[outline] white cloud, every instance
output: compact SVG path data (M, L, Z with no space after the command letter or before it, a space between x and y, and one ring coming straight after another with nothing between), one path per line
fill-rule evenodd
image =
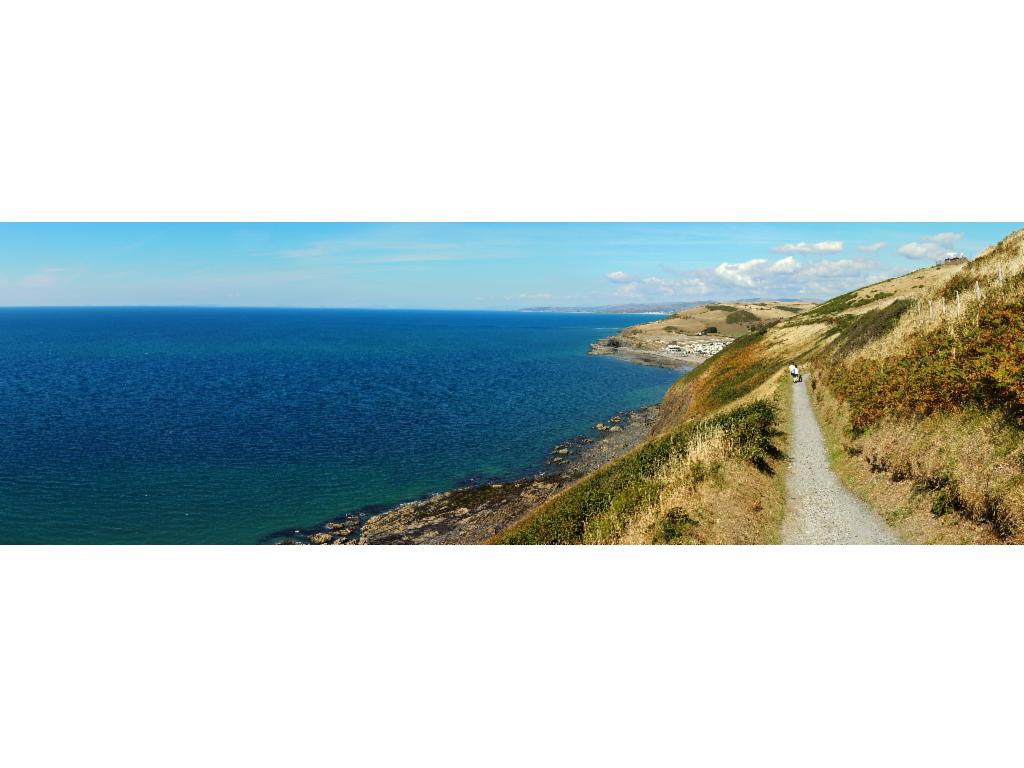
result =
M628 274L622 271L614 271L605 276L612 282L619 286L615 291L616 296L634 299L647 299L673 297L682 297L705 293L708 289L704 280L696 276L690 276L679 279L669 279L658 277L642 277Z
M772 264L769 271L774 273L787 274L792 274L798 271L802 264L792 256L788 256L778 260Z
M943 258L947 252L942 246L935 242L917 243L919 242L910 242L896 249L898 253L911 259L922 260L937 260Z
M684 294L692 295L697 294L703 294L707 293L709 289L707 283L703 280L699 278L685 278L677 281Z
M551 299L553 296L549 293L521 293L518 298L526 300Z
M822 241L817 243L808 243L804 242L785 244L773 247L771 250L778 253L831 253L843 251L843 241Z
M897 253L916 260L940 260L947 255L947 249L963 238L963 233L947 232L941 232L921 237L921 242L909 242L896 249Z
M657 277L648 277L623 284L621 288L616 291L616 295L623 296L641 298L662 297L671 296L676 293L676 287L673 282Z
M666 277L643 277L620 270L605 275L616 286L615 295L633 300L682 300L709 297L726 301L755 298L788 298L803 297L823 299L901 274L906 270L888 270L873 257L867 255L845 258L823 256L807 261L800 261L791 254L774 260L757 258L741 262L722 262L713 268L684 269L676 270L666 266ZM931 247L940 248L932 242Z
M726 281L740 286L753 287L755 283L755 275L761 266L768 263L766 259L753 259L746 262L732 264L725 262L718 265L714 270L715 275Z
M963 233L943 232L933 235L921 237L926 241L940 244L948 247L951 246L958 241L963 238Z
M607 278L613 282L626 284L639 281L641 279L630 275L622 271L613 271L607 275Z
M885 247L887 243L883 241L879 241L874 243L862 245L857 246L857 249L862 252L876 252L880 250Z

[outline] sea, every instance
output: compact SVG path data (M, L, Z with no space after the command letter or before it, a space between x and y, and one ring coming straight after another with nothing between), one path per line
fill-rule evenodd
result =
M282 531L311 527L344 514L372 511L471 482L507 479L539 471L552 447L622 410L657 403L680 373L586 354L592 341L651 318L626 315L443 311L177 308L0 309L0 544L259 544Z

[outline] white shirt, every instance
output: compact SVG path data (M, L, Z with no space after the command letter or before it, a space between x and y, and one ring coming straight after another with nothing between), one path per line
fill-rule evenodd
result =
M798 375L798 368L794 365L790 364L789 371L791 375Z

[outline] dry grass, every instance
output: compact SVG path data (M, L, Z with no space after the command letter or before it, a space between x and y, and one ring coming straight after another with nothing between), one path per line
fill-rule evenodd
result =
M1009 284L1024 271L1024 229L1011 234L967 264L943 265L922 269L889 282L886 288L902 298L911 298L914 302L912 309L905 313L892 333L867 346L850 356L850 360L861 358L881 359L899 356L913 338L943 328L954 338L970 328L977 326L980 306L986 302L1005 299L1008 292L1015 289Z
M508 530L493 538L494 543L514 544L765 543L777 541L782 515L784 494L776 470L782 458L779 425L781 410L778 403L765 400L740 405L706 420L689 423L677 431L653 439L562 492Z
M977 544L1021 541L1024 519L1024 467L1014 428L1002 422L996 414L942 414L922 420L884 424L856 438L849 437L849 420L842 405L821 387L816 387L813 398L834 466L844 483L879 511L906 541L913 543Z
M721 439L710 438L697 452L676 459L667 466L661 479L663 484L657 503L640 510L620 536L595 543L618 544L764 544L778 542L784 502L780 484L774 482L774 476L757 470L749 465L727 460L727 447Z
M759 471L750 465L728 461L732 447L720 428L700 431L686 454L673 457L660 477L662 488L657 502L642 509L617 539L601 543L634 544L668 543L666 526L678 535L670 542L680 544L778 544L785 507L784 482L780 459L774 461L770 472ZM780 448L786 449L790 429L792 392L787 380L776 379L757 390L778 403L786 418L786 428L780 440Z

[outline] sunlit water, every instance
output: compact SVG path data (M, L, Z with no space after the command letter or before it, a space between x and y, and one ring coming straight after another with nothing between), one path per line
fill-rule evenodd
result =
M307 526L375 504L393 504L475 479L511 477L540 469L548 449L617 411L657 402L678 373L585 355L591 341L646 318L616 315L330 310L127 309L0 309L0 543L257 543L274 531Z

